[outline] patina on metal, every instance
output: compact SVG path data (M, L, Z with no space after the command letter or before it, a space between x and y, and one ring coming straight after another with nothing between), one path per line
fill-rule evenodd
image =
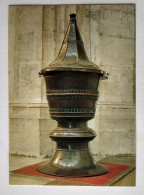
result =
M104 79L107 78L107 73L101 70L92 62L88 58L77 26L76 19L76 14L71 14L68 28L63 41L62 46L58 55L55 61L50 64L47 68L41 70L40 75L44 76L45 81L46 85L46 94L49 106L50 115L52 119L56 120L58 124L57 128L50 132L50 138L57 143L57 148L55 153L51 160L41 164L37 166L38 171L47 174L60 176L73 177L79 177L99 175L103 174L108 172L108 168L94 161L89 149L88 143L96 137L96 133L92 129L87 126L87 121L95 117L95 105L99 95L98 90L99 83L100 79Z

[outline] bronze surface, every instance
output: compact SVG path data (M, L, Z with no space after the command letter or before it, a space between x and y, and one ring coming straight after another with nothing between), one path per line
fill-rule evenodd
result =
M100 68L89 60L85 51L84 47L76 22L76 18L75 14L70 14L70 22L61 48L57 58L54 62L50 64L47 68L41 70L40 75L44 76L45 81L46 85L46 94L49 106L50 115L52 119L56 120L59 126L50 133L50 138L57 143L57 148L55 153L50 162L48 162L38 165L38 170L43 173L48 174L60 176L75 177L79 177L99 175L103 174L108 172L108 168L102 165L95 162L91 154L88 146L88 142L93 140L96 136L96 133L91 129L87 127L87 121L95 117L95 112L96 102L99 96L98 90L99 82L101 78L107 78L107 73L99 69Z
M42 71L38 74L45 76L50 72L55 71L74 71L91 72L95 72L100 74L101 78L107 78L108 75L109 74L102 70L96 65L91 61L89 59L86 53L82 39L77 26L76 20L76 16L75 14L71 14L70 16L70 20L69 25L64 38L60 51L56 59L47 67L41 70Z

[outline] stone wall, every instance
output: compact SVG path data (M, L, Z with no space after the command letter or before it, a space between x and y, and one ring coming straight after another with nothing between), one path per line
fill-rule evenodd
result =
M100 96L97 104L96 117L87 123L97 132L97 137L90 143L90 147L93 154L97 154L104 155L108 154L112 155L117 154L135 154L135 61L135 5L46 5L44 6L10 6L9 9L9 109L10 123L9 127L10 147L10 153L15 154L20 154L33 156L46 155L51 156L55 148L55 143L51 141L48 136L50 131L56 127L56 122L52 120L49 115L48 107L45 95L45 86L44 79L38 77L38 72L45 67L56 58L62 43L66 29L68 25L70 13L76 13L78 26L89 58L102 69L110 73L109 79L100 83Z

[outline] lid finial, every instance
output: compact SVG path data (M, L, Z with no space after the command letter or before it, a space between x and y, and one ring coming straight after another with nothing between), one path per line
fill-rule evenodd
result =
M70 19L72 20L76 20L76 14L72 13L71 15L70 13Z

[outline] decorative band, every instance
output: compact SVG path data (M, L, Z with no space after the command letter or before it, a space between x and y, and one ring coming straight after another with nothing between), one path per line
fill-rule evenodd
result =
M76 113L78 114L74 113L68 113L70 114L66 113L61 113L63 114L57 113L51 113L51 117L60 118L68 118L72 117L79 118L85 118L89 117L93 118L95 113Z
M63 94L70 94L68 93L73 94L78 94L76 93L81 94L86 94L84 95L88 94L92 94L97 95L99 94L98 91L94 90L87 89L89 90L85 89L53 89L51 90L47 90L47 95L52 94L50 95L55 94L60 94L58 95Z
M98 95L47 95L47 99L50 100L93 100L94 101L98 99Z
M95 113L95 108L51 108L49 109L50 113Z

